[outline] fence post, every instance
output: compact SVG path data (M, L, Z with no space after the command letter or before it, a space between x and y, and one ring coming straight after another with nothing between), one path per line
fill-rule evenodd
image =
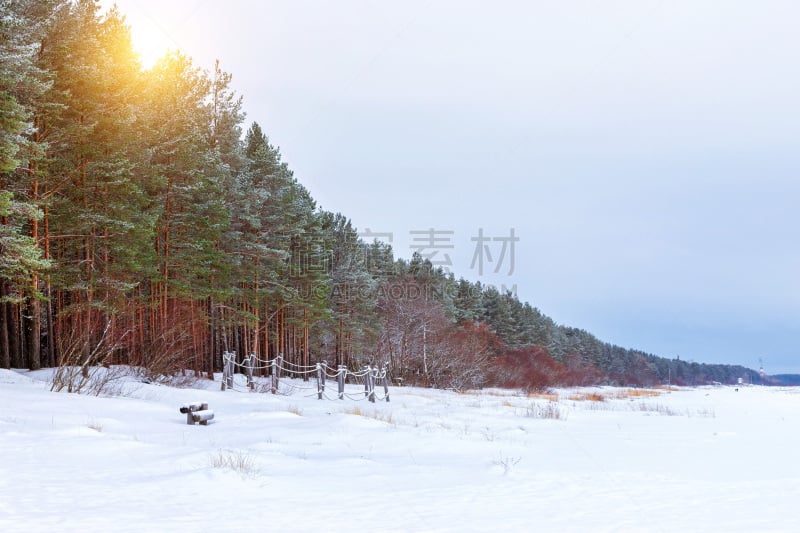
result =
M225 391L227 387L226 383L227 361L226 354L227 353L223 352L222 361L223 362L222 369L221 391Z
M227 387L227 352L223 352L222 361L223 361L222 372L221 387L221 391L225 391Z
M338 365L337 379L338 387L338 396L341 401L344 397L344 391L346 368L344 365Z
M246 370L247 381L247 385L251 391L255 389L253 375L253 368L255 365L256 353L252 353L247 357L245 358Z
M371 373L371 367L369 364L366 371L364 375L364 379L365 397L369 397L369 381Z
M383 369L383 383L386 403L390 401L388 384L389 380L388 369L388 362L384 362Z
M230 375L231 368L230 361L230 353L224 350L223 355L223 371L221 387L221 391L225 391L228 387L232 387L232 378Z
M278 387L278 370L277 361L279 356L276 356L271 363L271 390L272 394L276 394Z
M318 394L318 399L321 400L323 396L322 381L322 367L320 363L316 363L316 375Z
M375 388L376 377L378 372L377 366L373 368L370 365L370 369L368 373L369 379L369 401L373 403L376 401Z
M327 372L328 368L327 365L327 361L323 360L321 363L322 368L321 379L321 388L323 392L325 391L326 379Z
M236 352L228 352L228 379L227 383L229 388L233 388L233 360L236 356Z

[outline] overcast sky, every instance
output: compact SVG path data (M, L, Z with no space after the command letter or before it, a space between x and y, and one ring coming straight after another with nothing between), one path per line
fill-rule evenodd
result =
M561 323L586 329L606 341L662 355L701 362L729 362L757 368L762 357L767 373L800 372L800 149L800 4L788 1L474 1L436 0L371 1L117 0L146 63L168 48L178 48L208 69L218 57L244 99L249 122L257 121L324 209L345 213L360 230L390 234L396 255L409 258L415 246L440 245L451 247L421 250L459 277L506 287Z

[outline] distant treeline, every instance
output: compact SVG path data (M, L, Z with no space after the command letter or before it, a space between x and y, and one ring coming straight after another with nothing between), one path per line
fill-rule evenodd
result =
M764 380L765 384L769 385L782 386L800 386L800 374L778 374L776 375L765 376Z
M187 56L171 52L150 70L142 70L122 16L114 10L103 16L93 0L17 0L0 3L0 127L0 366L37 369L43 366L125 364L145 368L154 376L190 370L209 377L221 368L222 352L255 353L264 360L283 355L288 361L307 365L319 360L354 366L388 360L394 377L431 386L461 388L491 385L531 388L559 385L607 383L640 385L756 381L759 375L746 368L666 359L604 343L583 330L562 326L513 295L444 273L418 254L410 260L396 260L389 245L362 241L346 216L321 210L256 122L243 133L242 99L231 90L231 76L216 65L211 73L196 67Z

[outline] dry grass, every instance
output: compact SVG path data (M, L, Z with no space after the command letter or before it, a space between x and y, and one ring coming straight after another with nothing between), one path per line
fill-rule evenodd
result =
M212 454L209 459L209 464L214 468L219 468L232 470L241 474L247 477L254 477L258 474L260 470L257 465L253 456L247 453L235 450L218 450L217 454Z
M616 399L641 398L648 397L657 397L661 395L663 391L652 389L641 389L627 388L615 392L613 396Z
M566 419L566 414L561 410L560 405L556 402L548 402L544 404L533 402L526 408L525 416L529 418L544 419L550 419L559 420Z
M604 402L608 400L651 398L660 396L663 391L652 389L625 388L616 390L605 391L577 392L570 395L567 399L575 401Z
M392 413L390 412L386 413L377 411L367 412L363 411L358 407L353 407L353 408L342 411L346 414L351 414L356 416L360 416L384 422L390 424L395 424Z
M90 418L88 422L87 423L87 427L93 430L98 432L102 432L103 430L103 425L97 422L94 418Z
M679 416L681 413L667 406L658 403L654 404L646 403L647 402L642 402L637 405L637 410L645 412L654 412L662 415L669 416Z
M546 400L553 402L559 402L559 395L555 393L538 391L528 392L527 397L530 398Z
M287 411L296 415L300 416L304 415L302 410L299 406L292 405L287 408Z
M574 401L604 402L608 398L603 393L597 392L585 392L583 393L575 393L569 396L568 399Z
M456 393L462 395L486 396L495 397L505 397L512 396L516 395L514 391L486 390L479 390L468 389L464 390L455 390Z

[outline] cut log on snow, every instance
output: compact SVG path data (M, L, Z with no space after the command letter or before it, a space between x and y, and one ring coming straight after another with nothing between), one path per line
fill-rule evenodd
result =
M194 402L188 403L183 405L180 409L180 413L185 413L197 411L204 410L208 408L208 404L203 402Z
M208 422L214 418L214 412L211 410L203 410L201 411L194 412L189 415L192 419L192 425L195 423L199 423L202 425L208 425Z
M198 422L202 425L207 425L209 421L214 418L214 412L208 409L208 404L203 402L194 402L182 405L180 408L180 412L187 415L187 425L193 425Z

